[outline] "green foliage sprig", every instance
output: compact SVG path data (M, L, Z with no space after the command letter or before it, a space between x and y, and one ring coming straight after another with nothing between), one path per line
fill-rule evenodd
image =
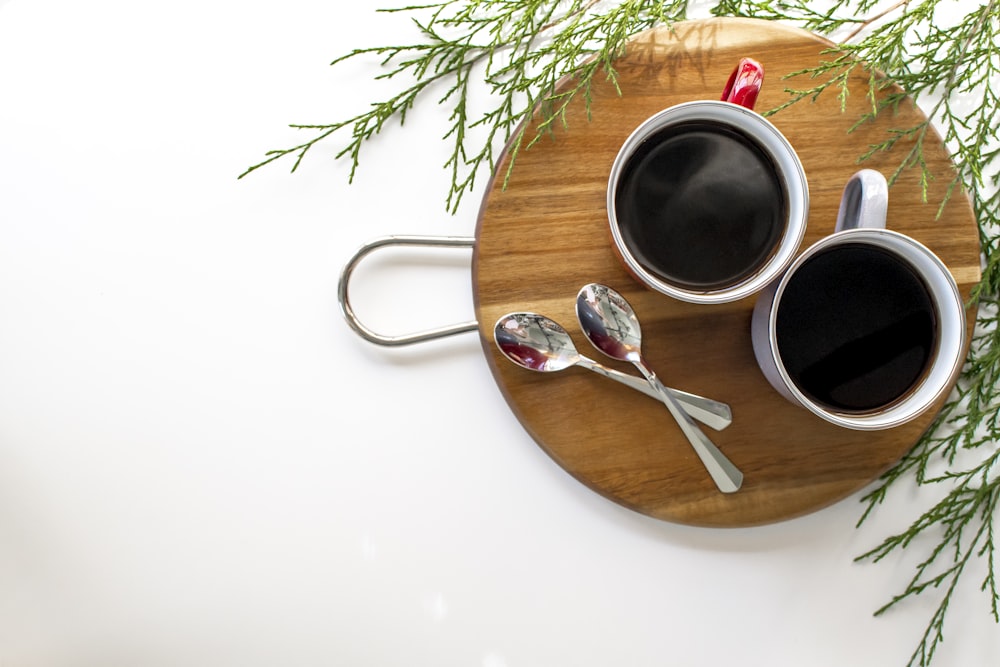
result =
M879 12L871 0L841 0L819 12L804 0L776 3L754 0L722 0L713 13L793 21L804 27L824 34L851 27L851 33L820 66L804 72L818 82L812 88L791 90L788 105L823 94L847 95L847 77L860 67L869 73L871 108L857 120L857 126L896 106L904 96L919 102L928 120L914 127L896 128L884 141L870 147L858 160L892 149L903 138L912 140L911 148L901 155L890 182L909 169L917 170L926 195L931 176L922 155L932 127L940 131L957 171L946 196L963 189L971 199L987 261L982 279L973 292L970 307L978 308L977 329L957 388L932 427L862 500L865 506L859 525L905 481L937 490L944 495L904 529L857 558L875 562L929 539L933 543L902 591L875 612L879 616L906 599L936 590L941 591L936 608L906 666L929 666L943 637L947 612L959 584L974 562L982 565L980 587L988 599L989 614L1000 623L1000 588L997 581L996 509L1000 500L1000 255L997 245L1000 222L1000 123L998 89L1000 82L1000 13L997 0L969 5L967 12L951 22L944 19L940 0L900 1ZM902 88L902 92L876 96L895 84Z
M549 0L446 0L436 3L381 10L386 13L410 12L419 41L403 45L358 48L333 61L333 65L364 55L377 55L386 69L374 78L379 80L396 79L403 82L398 92L354 117L327 124L296 124L291 127L314 133L305 141L292 147L268 152L263 161L248 168L241 177L280 158L293 157L293 173L311 148L343 129L350 131L350 139L335 157L351 159L351 180L358 169L361 148L393 119L402 123L418 99L437 96L436 102L450 109L450 127L442 139L451 142L452 152L444 166L451 172L451 184L445 201L449 211L456 212L463 195L475 189L476 175L493 170L501 147L510 139L513 156L535 140L520 123L537 104L541 107L542 134L564 120L565 109L580 94L589 101L591 80L599 73L614 78L613 60L621 54L627 40L644 29L686 18L687 0L659 2L628 0L610 5L596 0L556 2ZM487 84L491 104L479 113L472 110L470 87ZM567 76L573 85L557 93L556 86Z
M954 0L826 0L719 0L708 9L716 16L741 16L785 22L828 36L838 45L818 67L801 72L816 83L805 89L789 89L788 105L826 95L847 96L848 77L860 71L870 80L870 107L855 126L895 107L905 95L918 102L927 115L927 123L895 129L881 143L871 146L859 161L908 141L890 181L914 169L926 188L931 177L922 154L933 127L943 136L957 171L947 196L963 190L972 202L986 259L982 280L974 290L970 306L978 309L978 323L970 353L955 392L929 431L863 498L862 524L896 490L909 483L942 496L905 528L857 558L875 563L903 550L932 543L904 589L877 611L879 615L909 598L939 590L938 604L906 666L929 666L942 639L946 616L959 582L978 564L990 614L1000 623L1000 588L997 581L997 507L1000 502L1000 238L1000 51L1000 0L964 2L960 13ZM445 166L452 175L445 206L454 213L464 194L474 190L477 173L494 170L500 147L510 140L512 169L518 152L539 138L526 135L525 117L538 106L542 133L565 121L565 108L581 94L587 104L594 75L615 78L614 62L631 36L650 27L688 18L690 0L570 0L448 0L386 11L410 13L419 39L412 44L359 48L335 60L334 64L369 53L380 57L385 70L375 78L399 80L399 91L354 117L332 123L291 126L312 133L306 142L270 153L240 176L288 156L294 172L313 147L343 130L350 136L336 157L351 159L353 180L362 147L395 119L402 123L418 100L429 98L450 109L450 126L444 138L453 148ZM473 111L469 92L485 83L492 102L484 111ZM566 77L572 84L558 93L556 86ZM898 84L905 93L890 92Z

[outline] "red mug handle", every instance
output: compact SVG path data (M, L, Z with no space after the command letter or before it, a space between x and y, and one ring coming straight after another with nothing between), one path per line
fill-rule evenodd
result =
M764 74L763 66L758 62L750 58L742 58L730 76L722 95L721 100L737 104L752 110L755 104L762 85Z

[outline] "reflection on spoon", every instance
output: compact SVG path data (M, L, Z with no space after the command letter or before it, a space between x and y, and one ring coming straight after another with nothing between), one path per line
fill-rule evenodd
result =
M644 380L604 366L579 354L568 332L555 321L538 314L521 312L505 315L498 320L494 328L494 338L499 349L509 360L523 367L540 372L556 372L577 365L615 380L658 400L662 400L657 390ZM731 410L727 404L685 392L666 388L690 415L718 431L731 424Z
M612 358L632 363L656 390L702 461L720 491L727 493L736 492L742 485L743 475L722 453L712 441L705 435L682 409L656 376L641 354L641 330L637 317L628 302L616 291L604 285L590 284L583 287L578 294L576 305L578 319L585 334L596 348Z

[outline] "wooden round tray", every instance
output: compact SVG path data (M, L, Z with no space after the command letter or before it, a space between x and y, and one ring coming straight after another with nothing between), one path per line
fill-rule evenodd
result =
M616 66L621 94L601 76L594 77L590 121L582 97L574 101L566 113L567 126L519 154L508 185L502 186L510 155L499 164L480 211L473 262L473 288L482 343L498 386L526 430L555 461L578 480L617 503L657 518L685 524L726 527L760 525L812 512L862 489L901 457L930 425L936 410L904 426L881 432L859 432L836 427L787 402L769 386L755 363L749 333L754 297L723 305L686 304L641 287L621 266L612 251L605 204L608 173L620 145L641 121L665 107L690 100L718 98L735 63L744 55L761 60L767 72L757 111L775 108L790 98L785 88L810 88L818 81L790 73L819 64L833 44L812 34L771 22L739 19L709 19L650 30L634 40ZM726 431L704 431L746 475L742 490L730 495L719 493L664 405L579 367L550 375L528 371L509 363L495 348L491 329L498 318L511 311L536 311L561 322L584 355L635 375L634 368L605 358L584 339L575 317L574 296L588 282L602 282L619 291L633 305L643 328L643 351L665 384L730 403L735 421ZM849 80L845 111L834 90L795 104L770 117L799 153L810 183L810 217L803 247L832 232L842 190L868 146L883 141L892 128L910 128L926 118L907 98L896 111L848 132L870 103L867 77L859 67ZM938 215L938 209L955 172L939 137L931 132L923 150L934 177L924 202L918 171L906 170L890 190L888 226L924 242L949 266L966 298L979 277L979 236L968 199L958 191ZM913 145L903 140L891 152L878 154L863 164L891 175ZM975 315L970 310L967 321L971 332ZM534 119L526 134L534 136Z

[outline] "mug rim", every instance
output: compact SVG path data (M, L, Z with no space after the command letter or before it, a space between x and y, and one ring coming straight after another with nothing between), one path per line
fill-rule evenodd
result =
M671 106L649 117L632 131L619 150L612 165L608 181L606 207L614 248L632 275L646 286L682 301L702 304L731 302L754 294L773 282L794 260L805 233L809 207L808 182L800 159L789 141L770 121L751 109L727 101L697 100ZM645 267L631 251L623 236L617 216L615 201L620 178L629 159L643 142L657 131L675 124L694 120L708 121L733 127L748 137L769 156L783 185L787 198L787 215L781 237L768 259L749 276L731 285L703 290L687 288L668 282Z
M767 328L769 356L785 388L795 402L826 421L854 430L880 430L902 425L923 413L946 394L963 367L966 335L966 320L964 303L951 272L939 257L919 241L897 231L881 228L853 228L835 232L819 240L800 253L779 281L768 308ZM834 409L810 398L793 381L783 363L778 350L776 330L778 308L783 293L799 267L826 249L849 243L869 244L892 252L918 274L932 298L938 317L938 330L933 359L919 382L890 404L870 411L853 412ZM901 245L921 257L921 265L899 251ZM936 272L936 276L927 276L929 271Z

